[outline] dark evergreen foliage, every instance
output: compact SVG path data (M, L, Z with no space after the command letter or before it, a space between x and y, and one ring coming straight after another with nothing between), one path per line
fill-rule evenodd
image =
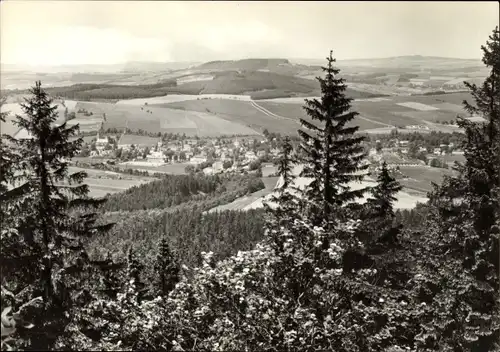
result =
M466 139L464 146L466 162L457 167L458 176L446 178L441 186L436 185L430 195L430 212L427 224L428 236L422 236L424 247L428 252L421 257L420 265L426 270L421 280L422 289L426 289L427 301L431 303L428 319L419 340L419 345L428 348L442 348L476 351L497 351L500 347L498 343L500 338L499 295L499 267L500 203L499 190L500 164L499 160L500 142L500 40L498 26L483 49L483 62L491 69L490 74L481 87L467 84L475 100L474 105L464 101L465 108L471 112L479 113L487 119L485 123L475 124L459 119L459 125L465 129Z
M179 272L180 270L177 262L172 253L165 237L163 237L159 243L157 256L154 268L156 276L155 285L155 290L158 296L167 296L169 292L173 289L179 280Z
M402 188L398 181L393 177L391 176L385 160L382 164L380 172L377 178L377 186L371 189L371 193L372 197L367 201L372 210L372 215L379 218L388 217L394 217L393 203L397 200L395 196Z
M103 207L105 211L159 209L175 206L189 202L201 204L205 201L209 202L219 197L232 198L229 202L240 196L257 191L264 188L264 184L260 178L250 175L218 176L220 175L208 176L196 174L188 175L164 175L160 180L133 187L123 192L109 196Z
M38 81L30 91L30 95L21 106L25 116L17 115L14 123L25 130L30 137L25 139L17 139L7 136L7 140L17 155L16 160L15 174L11 174L11 182L23 191L12 196L12 191L6 191L7 199L2 199L9 212L9 221L2 222L2 227L7 226L14 231L2 234L2 275L4 280L18 285L10 288L17 292L23 291L31 298L42 297L45 316L39 316L36 321L31 343L34 348L47 349L58 337L58 330L67 318L64 313L68 311L82 291L77 282L86 276L85 264L89 260L83 248L83 240L96 234L108 231L111 225L96 225L97 215L94 210L104 201L88 197L88 186L81 183L86 175L82 172L68 174L68 160L75 156L82 143L81 139L71 142L70 138L78 133L78 124L68 128L65 123L56 126L57 114L53 101L41 87Z
M338 77L340 70L333 67L335 60L330 52L327 67L322 68L325 73L325 78L318 77L321 87L321 99L306 100L305 110L312 119L313 123L300 119L301 125L309 131L298 130L302 141L302 161L305 165L300 176L312 178L312 182L307 189L306 194L312 208L311 215L315 215L318 220L335 219L335 215L340 215L339 208L348 202L355 200L363 195L365 189L351 190L348 184L352 181L360 180L364 177L360 172L366 169L368 165L362 165L363 158L365 157L361 143L364 138L353 136L359 127L346 127L347 123L354 119L357 113L350 110L351 99L345 96L346 86L343 79Z

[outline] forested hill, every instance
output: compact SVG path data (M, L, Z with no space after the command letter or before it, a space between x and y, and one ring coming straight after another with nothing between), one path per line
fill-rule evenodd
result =
M103 210L108 211L130 211L146 209L162 209L190 202L197 204L199 208L209 208L232 201L237 198L246 194L255 192L264 188L264 184L261 179L253 175L220 175L208 176L197 174L195 175L165 175L162 179L138 186L135 186L123 192L111 195L103 206Z

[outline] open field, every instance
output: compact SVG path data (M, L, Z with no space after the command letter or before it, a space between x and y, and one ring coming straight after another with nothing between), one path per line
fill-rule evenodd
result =
M213 208L209 212L229 210L247 210L261 208L264 202L268 203L271 195L280 178L274 177L272 178L263 178L263 180L267 180L266 188L248 195L241 197L230 203ZM397 199L394 205L396 209L407 209L415 207L417 203L424 203L428 200L424 193L413 190L404 190L399 192L396 196ZM364 181L360 183L354 182L350 185L352 189L358 189L366 187L372 187L376 185L376 183L372 181ZM303 187L311 181L304 178L296 178L295 186ZM367 195L358 201L360 203L364 203L369 196Z
M412 189L420 191L428 191L432 190L432 183L441 184L444 175L453 175L453 171L449 169L435 168L427 166L417 167L410 167L400 166L400 171L409 178L400 180L401 184L406 187Z
M404 102L402 103L397 103L397 105L398 105L410 108L415 110L422 111L429 111L440 110L436 107L435 107L420 103L416 102Z
M135 169L141 171L147 171L151 173L156 173L154 172L172 174L177 175L186 174L185 167L193 164L187 163L182 163L168 164L160 166L152 166L154 165L149 166L142 161L140 164L132 162L119 163L118 166L124 169Z
M400 191L396 196L396 200L394 204L394 208L399 209L410 209L415 207L419 203L424 203L428 201L427 197L423 193ZM255 209L263 207L263 203L265 202L273 206L273 204L269 202L269 195L260 198L256 200L251 204L247 205L243 208L234 208L234 210L240 209L245 210ZM363 187L372 187L376 185L374 182L364 182L361 184L351 184L352 189L355 189ZM365 203L369 196L365 196L365 197L358 200L357 202L361 204Z
M297 120L304 118L310 121L310 119L303 108L303 104L282 103L278 103L267 101L258 101L257 104L267 110L277 115ZM369 129L387 126L386 123L374 120L362 115L358 115L355 119L351 124L353 126L355 125L360 127L360 130L364 130Z
M192 100L213 99L226 99L243 100L250 101L251 99L250 95L243 95L221 94L207 94L199 95L177 94L170 94L168 95L149 98L144 98L132 99L120 100L115 103L118 105L135 105L142 106L146 104L149 105L158 105L179 102Z
M158 138L146 136L135 135L123 134L120 138L118 142L118 145L130 145L134 144L136 146L149 146L151 147L157 145L158 141L160 141L160 138Z
M69 172L71 173L81 171L87 172L88 176L83 182L88 185L90 190L89 195L93 197L103 197L109 193L115 193L123 191L127 189L144 183L151 182L154 178L138 176L126 175L116 173L108 171L91 169L84 169L76 167L69 167Z
M275 165L271 164L262 164L262 174L264 178L268 178L269 175L274 174L276 173L278 169L277 168Z
M137 130L141 129L145 131L155 133L159 132L164 133L184 133L189 136L211 136L215 137L223 135L257 135L260 133L249 127L241 124L218 116L207 110L190 111L168 108L167 105L150 105L144 106L133 104L91 103L82 103L78 102L77 108L83 108L97 116L105 116L104 127L105 129L109 128Z

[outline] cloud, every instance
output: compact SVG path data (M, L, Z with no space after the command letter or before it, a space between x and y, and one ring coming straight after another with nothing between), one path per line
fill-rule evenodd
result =
M120 63L127 61L202 61L257 57L324 58L332 48L339 59L393 56L414 54L459 57L477 57L481 55L480 47L498 21L497 3L415 3L313 2L287 2L137 1L39 1L1 1L0 22L0 60L4 63L61 64ZM462 25L465 17L467 26Z

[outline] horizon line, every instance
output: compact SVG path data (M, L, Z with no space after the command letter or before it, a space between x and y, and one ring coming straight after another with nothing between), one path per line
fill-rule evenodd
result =
M122 62L110 63L75 63L53 64L38 64L22 63L0 62L0 65L38 67L50 67L73 66L105 66L124 65L132 63L170 64L175 63L209 63L214 62L250 60L266 59L271 60L271 59L292 61L303 60L325 60L325 58L303 57L275 57L247 57L236 59L221 59L202 61L181 60L173 61L154 61L131 60ZM456 57L438 56L415 54L409 55L402 55L378 57L352 58L336 59L337 62L348 61L355 61L378 60L400 58L420 57L425 58L445 59L466 60L476 60L480 61L481 57L470 58Z

